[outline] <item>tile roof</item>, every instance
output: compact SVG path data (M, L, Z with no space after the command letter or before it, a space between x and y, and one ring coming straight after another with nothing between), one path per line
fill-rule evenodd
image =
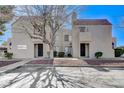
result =
M78 19L73 23L76 25L113 25L106 19Z

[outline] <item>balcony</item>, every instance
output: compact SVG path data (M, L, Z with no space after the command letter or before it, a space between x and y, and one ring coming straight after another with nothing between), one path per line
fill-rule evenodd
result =
M89 41L92 41L91 34L90 32L80 32L79 35L80 33L79 37L80 41L87 41L85 42Z

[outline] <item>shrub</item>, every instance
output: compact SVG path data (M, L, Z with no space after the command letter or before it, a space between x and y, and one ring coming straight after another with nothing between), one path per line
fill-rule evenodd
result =
M6 52L5 55L6 58L11 59L12 59L13 53Z
M115 57L120 57L123 53L124 55L124 49L122 48L116 48L115 51Z
M68 57L72 57L72 55L70 54L68 54Z
M54 51L54 57L57 57L57 51Z
M64 57L65 53L63 52L59 52L58 55L58 57Z
M97 52L96 51L95 56L97 59L101 57L102 57L103 53L101 52Z

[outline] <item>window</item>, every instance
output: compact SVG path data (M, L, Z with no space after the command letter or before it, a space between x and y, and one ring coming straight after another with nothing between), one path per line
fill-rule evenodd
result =
M9 49L11 49L12 45L11 41L9 44Z
M9 46L12 46L12 43L10 41Z
M65 41L69 41L69 35L65 35L64 38Z
M114 50L115 47L114 42L112 42L112 47Z
M79 30L80 28L80 32L85 32L86 28L87 27L80 27Z

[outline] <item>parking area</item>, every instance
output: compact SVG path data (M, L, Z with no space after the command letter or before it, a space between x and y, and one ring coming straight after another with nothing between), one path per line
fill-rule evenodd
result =
M124 68L111 68L93 67L46 67L36 66L32 67L32 66L25 65L21 67L19 67L14 69L0 74L0 87L5 88L62 88L72 88L70 87L79 88L95 88L93 87L102 88L107 88L111 87L111 88L115 87L116 88L120 88L124 87Z

